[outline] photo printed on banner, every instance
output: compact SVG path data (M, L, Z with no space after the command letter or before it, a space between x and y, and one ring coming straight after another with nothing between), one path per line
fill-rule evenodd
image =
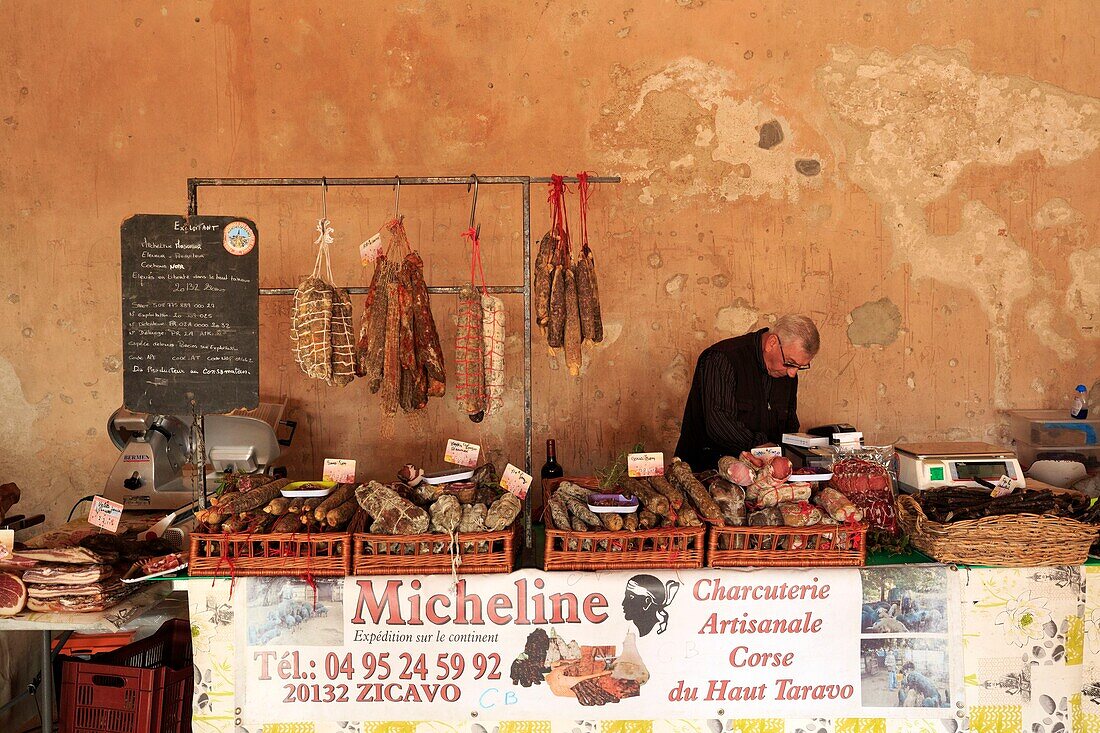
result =
M253 646L340 646L344 644L343 613L344 579L315 579L312 584L300 579L287 577L265 577L252 580L248 587L248 645Z

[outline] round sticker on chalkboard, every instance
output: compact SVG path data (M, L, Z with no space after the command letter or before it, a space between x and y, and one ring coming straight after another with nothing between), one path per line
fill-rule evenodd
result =
M223 237L223 246L229 253L239 256L247 254L253 249L256 241L255 234L249 225L240 221L233 221L225 227Z

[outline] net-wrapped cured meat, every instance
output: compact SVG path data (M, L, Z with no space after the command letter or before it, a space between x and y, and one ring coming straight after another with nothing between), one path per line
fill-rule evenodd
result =
M330 347L331 355L331 382L340 386L348 385L355 377L355 342L353 320L352 301L347 291L343 289L334 289L332 298Z
M356 498L360 506L373 520L370 532L378 534L417 534L426 532L429 526L429 515L424 509L415 505L403 498L389 487L374 481L356 489Z
M512 525L522 510L522 502L513 494L506 492L493 502L488 508L485 522L486 530L495 531L501 530Z
M502 408L505 385L504 359L505 355L505 303L499 298L489 294L483 294L481 298L484 359L485 387L486 396L485 403L486 414L497 412Z
M332 286L316 275L312 275L304 280L295 291L292 315L292 339L295 358L303 373L312 378L330 381L332 376L332 355L330 335L334 291Z
M456 388L457 398L462 410L475 422L481 422L485 413L485 390L483 316L481 301L481 294L470 283L460 289L457 318L458 324L456 339L456 371L457 379Z

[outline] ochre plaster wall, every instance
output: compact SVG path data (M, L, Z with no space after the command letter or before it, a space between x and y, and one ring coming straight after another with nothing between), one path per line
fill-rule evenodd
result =
M671 451L696 356L710 342L767 323L786 310L811 314L824 332L824 348L799 390L803 423L850 420L876 442L933 437L1004 440L1004 409L1064 405L1072 385L1095 379L1100 331L1100 155L1100 60L1091 32L1100 22L1100 6L1088 0L1053 3L925 0L760 2L705 0L610 2L298 2L46 3L1 2L0 217L4 257L0 277L0 476L25 488L24 508L60 520L77 497L98 491L116 455L103 426L122 398L118 224L135 212L183 212L188 176L224 176L614 173L626 182L595 192L591 220L608 336L575 379L539 346L535 356L535 442L556 436L568 472L589 472L637 441ZM380 421L377 401L360 383L341 390L301 380L290 358L286 299L263 303L263 393L287 400L302 429L285 461L304 477L327 455L358 458L364 475L384 476L405 460L438 460L447 436L482 442L493 458L521 462L519 306L510 300L509 395L506 413L473 427L449 397L416 416ZM248 215L259 222L264 285L293 286L312 266L319 191L260 189L201 193L201 212ZM459 234L469 213L466 191L404 188L402 207L432 283L460 283L468 265ZM337 233L337 278L350 285L368 281L355 248L392 214L392 191L332 191L327 205ZM519 278L520 192L483 187L480 210L489 279L514 282ZM453 336L453 298L433 301L445 343ZM543 191L535 190L534 236L547 226Z

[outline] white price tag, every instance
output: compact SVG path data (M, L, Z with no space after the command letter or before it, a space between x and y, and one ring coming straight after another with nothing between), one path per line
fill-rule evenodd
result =
M509 492L521 499L525 498L533 480L533 477L510 463L506 466L500 481L500 486Z
M752 448L750 452L753 457L782 457L782 448L778 446L768 446L766 447L762 447Z
M102 528L113 533L117 531L123 510L123 504L109 500L97 495L93 499L87 520L91 525Z
M382 242L381 233L377 233L369 239L361 243L359 247L362 265L365 267L374 262L382 255Z
M1015 485L1013 479L1006 475L1002 475L998 481L995 487L991 492L992 498L997 498L1011 494L1015 489Z
M665 466L663 452L650 452L648 453L636 453L628 454L627 460L628 476L633 477L664 476Z
M446 462L465 467L476 467L478 462L480 451L479 445L453 439L449 439L446 446L444 460Z
M322 480L340 483L355 483L355 475L356 461L347 459L330 459L324 461L323 475Z

